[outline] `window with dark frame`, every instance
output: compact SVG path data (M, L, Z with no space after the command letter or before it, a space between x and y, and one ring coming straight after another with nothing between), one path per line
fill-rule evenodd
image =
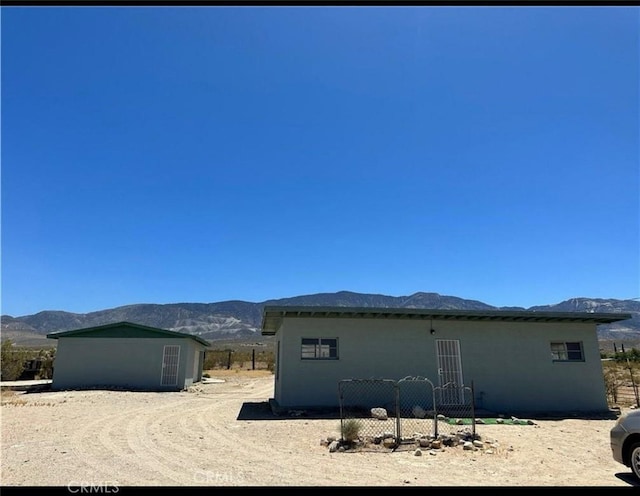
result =
M306 360L333 360L338 359L337 344L337 338L302 338L301 345L301 359Z
M553 361L584 361L584 356L581 342L551 342L551 355Z

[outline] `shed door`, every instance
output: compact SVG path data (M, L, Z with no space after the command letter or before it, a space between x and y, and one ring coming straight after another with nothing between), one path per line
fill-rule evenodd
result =
M162 374L161 385L166 386L173 386L177 385L178 379L178 370L180 350L180 345L165 345L163 352Z
M442 399L445 404L462 404L464 396L463 391L464 384L463 379L460 352L460 344L459 340L436 340L439 382L443 395Z

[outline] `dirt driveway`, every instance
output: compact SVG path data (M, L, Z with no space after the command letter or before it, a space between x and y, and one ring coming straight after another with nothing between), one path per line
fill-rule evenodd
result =
M535 425L478 425L477 432L482 438L496 440L498 447L490 454L483 451L466 451L459 447L450 447L441 452L416 456L412 450L387 453L359 452L331 453L320 441L330 435L338 436L339 419L272 418L263 404L273 395L273 375L257 371L222 371L215 376L225 381L199 385L188 392L160 393L93 390L37 393L3 392L1 412L2 456L1 477L3 486L41 485L52 486L104 485L113 486L448 486L629 486L634 484L630 471L612 460L609 445L609 432L614 420L535 420Z

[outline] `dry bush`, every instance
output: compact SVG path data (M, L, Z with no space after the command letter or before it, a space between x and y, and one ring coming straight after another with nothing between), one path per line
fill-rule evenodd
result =
M353 442L359 439L359 437L362 427L362 423L357 419L350 418L352 419L346 419L341 425L341 435L344 440L348 442Z
M24 370L24 366L27 355L23 349L16 347L10 339L2 340L0 354L0 380L5 381L13 381L18 379Z
M7 405L12 406L23 406L28 403L18 395L15 391L8 389L2 389L0 392L0 404L3 406Z

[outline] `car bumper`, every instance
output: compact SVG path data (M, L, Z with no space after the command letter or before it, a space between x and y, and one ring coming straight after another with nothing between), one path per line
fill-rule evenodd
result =
M623 455L622 451L624 440L627 434L626 430L619 426L616 426L610 430L610 442L612 453L613 459L619 463L624 465Z

